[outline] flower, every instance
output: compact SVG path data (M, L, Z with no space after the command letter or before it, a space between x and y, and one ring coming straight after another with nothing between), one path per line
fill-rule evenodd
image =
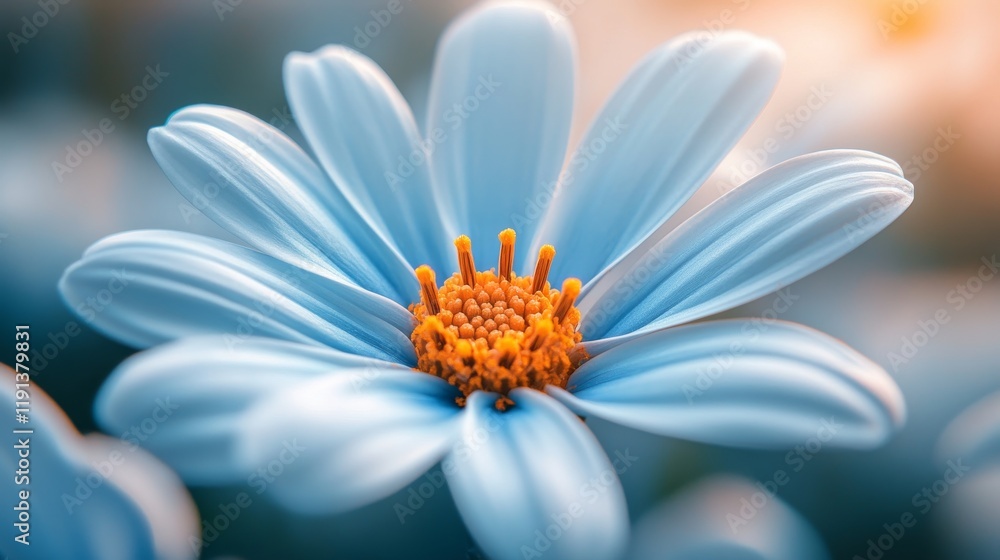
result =
M153 154L178 189L197 207L257 250L197 236L160 231L129 232L101 240L67 271L59 286L67 304L112 338L147 350L123 363L103 387L96 404L98 420L109 431L130 424L153 399L169 394L183 409L144 443L193 484L232 484L280 457L282 475L269 482L270 495L295 511L322 513L353 509L399 491L438 462L469 532L491 559L520 558L535 536L565 512L573 518L544 555L556 558L616 558L627 542L627 514L615 467L578 416L595 416L654 433L726 445L781 448L811 438L832 416L840 427L832 446L878 446L903 422L904 405L898 388L880 367L828 336L772 318L689 323L768 294L834 261L892 222L912 201L912 188L894 162L867 152L833 151L796 158L760 174L672 231L662 225L709 174L762 108L777 78L782 55L776 45L743 33L688 35L667 43L638 64L567 159L576 54L569 24L550 6L532 2L502 2L478 7L451 26L438 49L426 129L421 133L399 92L374 62L338 46L287 57L284 81L292 110L320 165L276 129L238 110L200 105L181 110L148 136ZM529 241L529 251L514 254L516 236ZM435 272L458 271L438 286ZM499 234L499 257L488 243Z
M1000 541L996 528L1000 522L1000 506L997 501L1000 496L1000 392L995 392L966 408L946 427L939 438L935 455L945 474L942 479L948 488L946 495L939 496L945 509L943 514L935 517L947 538L949 557L965 560L985 560L996 557Z
M753 483L743 478L717 475L697 482L643 516L635 528L627 559L632 560L690 560L723 558L735 560L826 560L830 557L820 537L805 519L776 496L768 494Z
M12 524L5 527L4 557L46 560L60 558L79 560L134 559L192 559L198 556L198 543L190 540L197 534L197 512L181 481L167 468L132 442L95 434L81 436L55 402L31 382L24 369L19 367L16 373L5 365L0 365L0 404L6 410L25 409L28 421L14 428L31 432L13 434L13 450L2 455L5 476L3 486L4 494L15 500Z

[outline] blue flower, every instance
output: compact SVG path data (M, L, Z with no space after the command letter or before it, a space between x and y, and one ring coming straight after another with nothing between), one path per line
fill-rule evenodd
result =
M734 446L779 448L806 441L833 420L840 429L832 444L855 447L879 446L904 420L904 404L898 388L880 367L826 335L772 318L691 323L773 292L838 259L893 221L912 201L912 187L891 160L861 151L830 151L797 158L765 171L672 230L663 225L709 175L763 107L777 79L782 56L777 46L743 33L691 34L667 43L639 62L571 154L566 153L572 112L575 48L570 27L558 13L540 2L489 3L460 18L442 39L434 72L426 127L419 129L408 106L385 74L367 58L340 46L287 57L284 80L292 111L319 164L278 129L235 109L207 106L186 107L148 135L154 157L189 202L254 248L177 232L139 231L104 238L68 269L59 287L70 307L110 337L146 350L121 365L104 386L96 404L98 420L109 431L129 425L156 399L168 395L182 405L175 418L144 443L193 484L239 483L261 466L280 461L282 475L268 482L271 496L298 512L347 511L393 494L440 462L459 511L476 541L492 559L518 558L555 515L573 517L545 555L554 558L615 558L627 544L627 514L614 466L579 417L595 416L658 434ZM500 258L495 271L476 267L498 257L490 242L500 232ZM516 236L528 240L528 251L514 253ZM435 271L456 272L438 286ZM794 302L776 301L775 316Z
M176 475L132 442L96 434L81 436L49 396L5 365L0 365L0 406L11 412L27 399L28 422L16 426L31 433L14 434L13 449L0 455L0 465L9 476L3 476L3 494L13 501L13 520L4 527L4 539L0 547L5 558L50 560L55 558L73 560L144 559L177 560L192 559L198 556L199 545L196 539L198 517L194 504ZM17 389L28 391L28 396L18 394Z
M776 496L770 495L750 481L738 477L715 476L697 482L643 516L635 528L627 559L632 560L828 560L830 556L814 528L800 515Z

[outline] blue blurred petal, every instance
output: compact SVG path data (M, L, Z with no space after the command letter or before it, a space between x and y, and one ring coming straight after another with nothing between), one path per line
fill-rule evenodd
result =
M720 476L700 481L645 516L635 527L628 560L825 560L830 557L819 536L804 518L776 497L771 497L765 507L756 510L754 516L748 520L740 517L741 499L749 500L760 490L749 481L740 478Z
M141 451L101 437L82 438L56 404L37 386L31 388L29 422L17 427L34 430L32 434L15 434L14 438L30 438L30 485L15 484L18 457L15 449L0 454L0 466L9 474L1 485L6 495L14 499L21 490L30 490L30 546L14 543L14 537L20 533L11 522L3 524L4 551L17 551L16 557L31 560L129 560L137 558L188 559L196 557L198 546L191 547L190 540L198 534L197 515L194 505L175 476ZM0 404L7 410L14 411L16 399L14 373L6 366L0 366ZM150 510L152 502L159 502L160 513ZM170 519L161 515L163 509L169 507Z
M297 122L327 173L344 191L344 195L372 221L390 242L395 242L412 267L426 263L438 271L456 270L454 252L451 248L451 233L445 227L455 216L440 216L421 136L409 106L386 74L367 57L342 46L328 46L311 53L292 53L286 57L284 68L286 93Z
M245 414L241 452L244 462L262 468L279 459L283 465L282 473L267 488L274 498L291 510L311 514L334 513L357 508L394 493L435 465L446 453L457 437L461 409L455 403L457 391L440 378L398 366L375 364L344 370L335 375L324 376L277 393Z
M583 315L581 327L587 340L610 338L587 344L593 355L646 332L689 322L746 303L789 284L839 259L892 222L912 202L913 186L904 178L898 165L886 158L868 152L840 150L807 155L790 160L766 171L716 201L671 232L655 232L649 241L660 240L653 245L645 243L586 285L578 307Z
M401 303L409 303L417 295L417 284L410 267L396 249L385 242L307 155L281 131L241 111L224 107L200 105L183 109L174 114L164 126L149 130L148 141L154 156L176 188L197 208L228 230L262 251L293 264L336 279L348 278L367 290L387 296Z
M194 235L167 231L137 231L110 236L92 246L80 261L68 268L58 288L69 306L85 321L112 338L136 347L146 347L182 337L216 333L227 335L231 346L252 335L324 345L348 352L404 363L416 363L413 348L407 336L412 327L412 315L394 302L354 286L318 276L258 252L223 241Z
M780 71L783 55L777 45L742 32L725 32L707 40L703 32L684 35L656 49L634 68L599 114L568 163L560 189L530 251L521 254L529 267L542 244L552 244L567 258L556 258L550 274L555 279L574 277L589 280L655 230L691 196L749 127L772 93Z
M960 457L974 465L986 463L993 463L1000 466L1000 393L994 393L968 407L947 426L938 440L936 454L940 463Z
M524 241L532 239L539 217L527 218L538 194L551 190L565 157L574 99L575 43L570 25L552 6L541 2L487 3L462 16L447 30L438 48L431 88L426 136L437 139L432 156L433 171L444 214L454 216L458 232L471 236L475 258L483 270L496 262L498 248L497 233L513 226Z
M617 559L623 551L628 534L626 506L622 489L613 466L583 422L551 398L531 389L516 389L509 394L517 404L502 415L493 408L495 395L478 392L471 394L465 410L462 439L442 465L457 506L470 532L487 556L494 560L518 560L540 556L556 560L572 560L583 558L594 560Z
M820 433L834 432L825 444L837 447L871 448L883 444L905 420L905 404L897 385L884 370L834 338L793 323L730 320L679 327L646 335L598 356L583 364L570 378L567 391L550 387L550 393L580 415L592 415L654 433L716 444L744 447L783 448L804 442Z
M257 466L241 463L236 446L247 429L244 420L246 411L281 388L304 382L325 374L368 367L394 367L387 363L320 347L251 336L232 347L224 336L206 336L177 341L137 354L121 364L103 385L95 404L95 416L102 427L110 433L122 435L152 451L179 473L186 481L197 484L222 484L242 482ZM169 420L157 424L153 433L142 433L141 441L130 430L155 413Z

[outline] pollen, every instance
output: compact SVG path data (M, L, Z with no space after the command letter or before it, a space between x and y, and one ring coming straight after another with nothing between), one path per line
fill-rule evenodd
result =
M509 228L499 234L500 248L498 268L477 272L472 256L471 241L466 235L454 240L460 268L438 288L434 271L424 264L415 270L420 287L421 300L410 307L418 323L411 336L418 359L417 370L440 377L459 389L463 395L456 400L461 406L474 391L494 392L500 395L495 407L503 411L514 403L507 395L513 388L526 387L542 390L549 385L565 388L570 374L588 357L579 345L583 336L577 331L581 316L574 304L581 291L581 282L575 278L567 279L559 290L549 285L548 274L556 251L551 245L541 247L533 274L529 276L517 276L513 271L515 232Z

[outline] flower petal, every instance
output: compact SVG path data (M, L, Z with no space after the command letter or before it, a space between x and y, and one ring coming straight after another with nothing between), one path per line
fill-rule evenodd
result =
M741 500L749 500L760 490L752 483L739 477L718 476L697 482L645 516L636 527L628 560L691 560L714 559L739 560L827 560L829 555L815 529L800 515L778 498L772 496L766 507L759 508L751 520L740 517Z
M565 408L543 394L529 389L515 389L509 396L517 403L508 412L500 413L493 408L494 396L480 392L473 393L468 400L463 425L463 438L442 465L458 509L470 532L487 556L495 560L510 560L541 556L555 560L585 558L596 560L619 558L628 537L627 514L623 492L614 468L596 440L583 423Z
M530 252L524 254L524 259L533 259L542 244L551 244L568 257L554 260L550 275L556 279L575 277L588 281L650 234L688 200L749 127L771 95L779 74L784 53L773 43L742 32L726 32L707 38L704 33L689 33L659 47L636 66L601 111L568 162L559 187ZM586 227L598 223L604 227Z
M883 369L835 339L793 323L729 320L678 327L642 336L594 358L582 365L570 378L567 391L550 387L550 393L580 415L593 415L652 433L716 444L744 447L783 448L832 432L825 445L866 448L882 445L905 420L905 404L897 385Z
M541 2L488 3L472 10L451 25L439 46L432 79L426 136L433 142L432 169L444 213L455 217L458 232L469 235L473 241L475 259L480 263L493 263L497 257L497 233L512 226L524 240L531 240L538 221L523 219L536 195L550 189L557 177L565 155L572 115L575 69L575 43L569 23L549 5Z
M992 463L1000 466L1000 392L988 396L970 406L949 424L940 437L937 445L936 454L940 462L944 463L951 459L962 458L975 466L985 463Z
M402 304L415 300L418 290L412 270L396 249L385 242L305 153L278 129L243 112L225 107L198 105L177 111L165 125L149 130L148 141L154 156L175 187L197 208L235 235L264 252L301 267L338 280L349 279L363 288L389 297Z
M228 335L229 347L252 335L324 345L344 351L404 363L416 363L408 333L412 328L412 315L394 302L356 287L313 274L257 252L230 243L201 236L167 231L137 231L114 235L96 243L64 273L58 288L68 304L82 319L112 338L140 348L187 336L218 333Z
M197 516L193 504L169 473L160 469L145 472L144 484L183 493L170 498L174 519L161 526L162 518L146 516L143 499L130 495L135 487L125 479L134 474L134 467L151 460L140 451L125 450L111 456L108 448L80 436L63 412L41 389L36 386L30 388L29 422L18 425L18 429L33 430L30 434L14 434L16 438L28 440L30 460L28 487L12 474L0 483L6 495L13 496L26 489L30 491L30 531L27 537L29 545L19 549L18 558L46 560L57 558L89 560L145 558L186 559L197 557L197 547L188 547L188 539L197 533ZM15 393L15 382L23 382L6 366L0 364L0 406L14 411L16 402L26 400ZM17 451L0 453L0 465L6 472L13 473L19 469ZM3 533L10 543L20 532L11 524ZM162 542L160 538L183 538L182 544Z
M657 231L651 238L655 245L644 243L585 287L578 307L583 315L581 328L589 340L609 338L587 345L592 356L645 332L689 322L746 303L789 284L839 259L892 222L912 202L913 188L893 161L867 152L839 150L806 155L775 166L728 193L669 233Z
M258 466L241 462L237 447L246 430L246 411L274 394L279 388L306 382L322 375L348 370L398 367L381 361L340 352L317 346L250 336L232 347L224 336L206 336L179 340L135 355L121 364L103 385L95 403L95 416L104 430L146 447L168 464L190 483L216 485L243 482Z
M91 474L101 467L106 468L110 465L114 470L104 478L123 491L138 508L149 525L157 559L184 559L196 557L201 544L201 528L198 523L198 514L195 504L181 480L165 465L125 440L112 438L99 434L88 434L84 439L84 459L92 465ZM122 462L114 463L120 457ZM81 507L81 513L86 513Z
M450 250L450 235L439 212L429 173L426 151L410 108L388 76L370 59L343 46L328 46L311 53L290 53L284 65L286 91L297 122L326 172L343 191L345 196L397 245L412 266L427 264L439 271L456 270L454 251Z
M396 366L380 367L355 368L296 385L271 397L248 412L240 446L244 462L269 471L274 477L267 487L277 500L291 510L306 513L334 513L356 508L392 494L428 470L442 458L455 439L461 410L455 403L457 391L440 378ZM275 475L274 463L282 474Z

